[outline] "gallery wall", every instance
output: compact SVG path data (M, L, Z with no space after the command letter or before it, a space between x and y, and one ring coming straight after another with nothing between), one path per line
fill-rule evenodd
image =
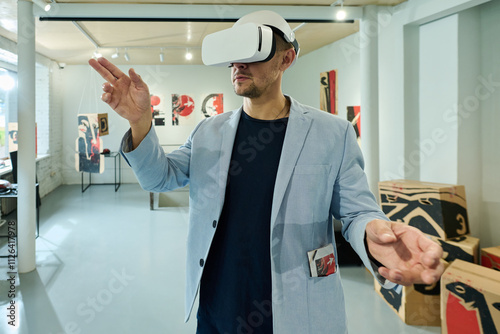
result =
M426 141L425 145L420 145L426 154L420 154L420 178L429 182L456 183L457 177L456 163L450 165L449 161L457 161L457 136L456 121L448 122L450 117L456 117L456 113L452 108L449 118L442 117L444 112L458 100L458 75L457 71L458 65L458 37L457 33L458 15L455 14L420 26L419 55L420 59L419 74L419 135L421 141ZM437 131L443 139L436 144L432 139Z
M286 71L283 80L283 91L302 103L316 108L320 108L320 73L333 70L337 70L338 105L338 116L346 120L347 106L358 106L360 103L360 81L359 34L356 33L341 40L323 47L317 50L299 58L293 67ZM323 33L328 34L328 30Z
M151 94L160 97L161 102L156 108L167 114L165 126L155 126L161 143L167 151L173 150L184 142L196 124L205 117L201 111L201 103L208 94L223 93L224 111L235 109L241 105L242 99L234 94L230 79L230 70L226 68L199 66L135 66L131 64L149 86ZM299 59L295 65L286 72L283 81L283 92L289 94L300 102L318 108L320 103L320 73L334 69L338 69L338 103L339 117L346 118L346 107L360 104L359 73L359 50L353 54L352 50L356 48L358 42L355 34L337 42L326 46ZM65 184L77 184L81 182L81 175L75 170L75 141L78 135L77 128L77 115L87 113L108 113L110 134L102 137L104 147L117 152L123 134L129 129L128 122L119 116L100 100L102 80L89 66L68 66L59 72L61 84L64 90L62 95L63 121L63 163L62 171ZM181 118L179 126L171 126L171 94L185 94L192 97L195 103L195 111L187 118ZM114 160L105 158L105 173L92 175L92 182L114 182ZM132 171L122 159L122 183L137 182ZM121 71L127 71L128 67L120 66ZM349 52L345 51L347 45Z
M497 129L500 122L500 45L497 41L500 31L500 1L474 0L434 1L430 0L410 0L394 8L391 13L383 11L379 18L379 102L380 146L380 180L411 178L427 181L462 184L466 187L472 233L482 241L482 246L500 245L500 230L495 227L500 218L500 179L497 172L500 165L500 133ZM320 72L338 69L338 103L339 117L346 119L346 106L360 104L360 77L359 54L366 39L362 31L302 57L284 76L283 91L303 103L318 108L320 103L319 80ZM94 80L95 93L83 93L90 70L87 66L68 66L61 75L63 82L63 174L65 184L80 183L80 175L74 170L74 142L77 135L76 114L86 112L109 112L110 135L104 137L105 147L116 150L128 124L99 101L101 80ZM241 99L233 94L228 70L198 66L135 66L149 84L152 92L168 96L175 93L193 95L195 102L210 93L224 93L224 110L236 109L241 103ZM163 145L180 145L192 130L192 124L181 127L165 127ZM408 43L406 29L412 25L417 28L419 36L416 43ZM418 62L417 73L408 72L408 54L415 55ZM409 91L416 91L417 102L413 109L404 104ZM124 182L136 182L130 169L123 164ZM415 136L408 131L408 119L417 130ZM107 171L101 176L112 182L112 171ZM407 161L414 150L416 161ZM477 106L469 104L475 102L474 95L479 102ZM106 168L113 168L110 160ZM477 99L476 91L483 95Z

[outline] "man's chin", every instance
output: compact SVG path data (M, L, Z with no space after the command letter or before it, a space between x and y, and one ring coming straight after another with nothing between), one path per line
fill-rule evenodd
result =
M239 96L249 98L255 98L260 96L260 95L257 91L253 89L249 89L243 90L244 89L239 89L235 87L234 90L235 94Z

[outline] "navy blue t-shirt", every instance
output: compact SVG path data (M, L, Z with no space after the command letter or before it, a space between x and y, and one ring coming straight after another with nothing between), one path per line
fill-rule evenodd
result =
M199 328L199 332L228 334L239 333L272 333L272 300L270 250L270 221L274 186L288 119L268 120L257 120L242 112L234 143L224 205L205 266L200 289L199 326L213 327L211 331Z

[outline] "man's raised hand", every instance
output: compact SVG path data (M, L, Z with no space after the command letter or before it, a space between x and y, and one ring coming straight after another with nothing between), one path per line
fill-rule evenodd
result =
M103 84L103 89L102 100L121 116L129 121L132 131L133 145L135 149L149 131L152 118L150 96L148 87L137 73L131 68L128 76L105 58L96 59L90 59L89 63L107 82Z

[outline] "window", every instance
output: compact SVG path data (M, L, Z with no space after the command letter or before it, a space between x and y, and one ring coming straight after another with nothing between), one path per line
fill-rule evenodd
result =
M11 144L17 144L17 128L13 129L9 129L9 123L17 122L17 73L14 72L0 66L0 159L9 156L9 139Z
M17 150L17 133L18 111L17 100L18 94L17 55L6 50L0 49L0 159L4 158L9 156L9 151ZM36 147L38 156L49 154L50 138L49 96L50 72L48 66L36 63L36 98L35 96L37 132Z

